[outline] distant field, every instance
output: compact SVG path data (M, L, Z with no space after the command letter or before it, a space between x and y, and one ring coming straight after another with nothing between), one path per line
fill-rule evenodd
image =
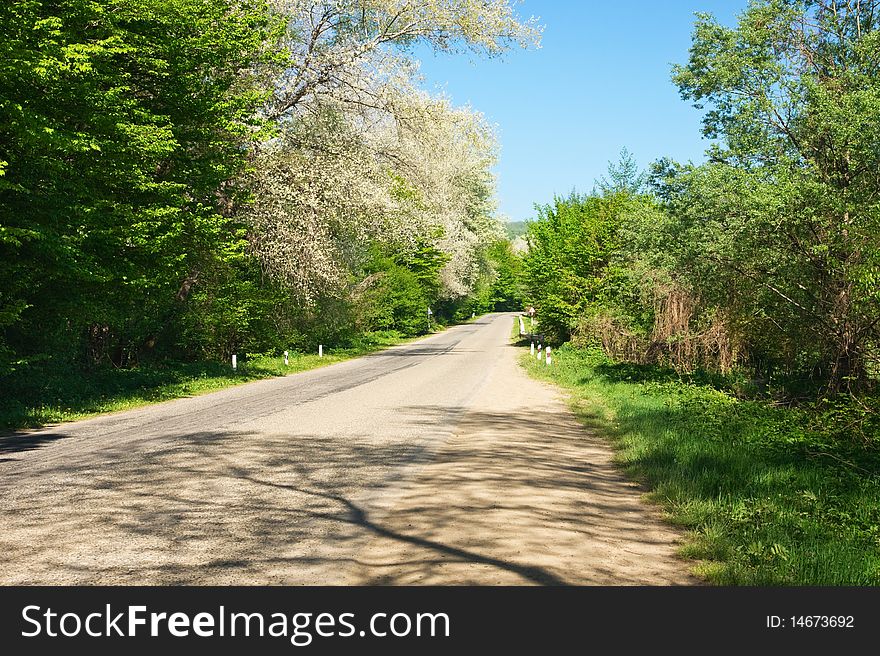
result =
M525 234L527 226L527 221L517 221L515 222L509 222L505 224L506 233L508 238L512 240Z

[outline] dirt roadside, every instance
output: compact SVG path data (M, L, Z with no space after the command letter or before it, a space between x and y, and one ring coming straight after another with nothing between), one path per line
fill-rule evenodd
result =
M558 388L530 378L516 362L517 348L501 345L497 364L452 437L389 508L375 538L361 551L358 570L346 582L367 584L498 585L544 584L599 585L692 585L702 583L690 574L688 565L674 555L682 536L661 519L658 509L642 500L642 489L624 477L612 461L613 451L601 437L589 434L568 409Z

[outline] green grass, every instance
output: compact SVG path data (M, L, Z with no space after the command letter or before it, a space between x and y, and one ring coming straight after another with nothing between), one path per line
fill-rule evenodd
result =
M513 323L510 336L514 341L518 341L520 339L519 330L519 318L515 316ZM523 318L527 325L528 324L527 319Z
M76 368L55 366L51 363L42 363L24 368L0 378L0 430L31 428L127 409L181 397L192 396L259 379L285 375L332 364L415 339L405 338L393 331L364 334L351 349L325 349L323 359L314 354L290 352L289 365L285 366L281 355L256 355L240 359L237 371L232 370L231 364L214 362L169 363L124 369L105 367L86 372Z
M679 554L694 561L695 572L713 583L724 585L880 585L880 448L872 437L842 429L832 414L820 414L816 410L775 407L764 401L741 401L709 380L683 380L666 369L612 364L599 352L564 346L554 351L552 368L523 355L522 364L533 376L555 382L570 392L571 405L586 427L607 436L617 451L617 460L627 473L650 489L649 498L662 506L671 522L685 528L687 540Z
M531 320L527 315L522 315L525 329L527 334L532 333L537 333L540 329L537 320ZM514 320L511 330L511 338L516 341L520 340L519 331L519 314Z

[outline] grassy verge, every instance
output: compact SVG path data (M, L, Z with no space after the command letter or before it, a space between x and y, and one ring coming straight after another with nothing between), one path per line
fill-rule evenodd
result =
M511 329L511 337L514 341L518 341L520 339L519 328L519 319L515 316Z
M841 430L832 417L812 410L775 407L763 402L739 400L705 381L685 380L660 368L613 364L597 351L575 349L567 345L554 352L552 368L523 355L522 365L535 377L553 381L569 391L572 407L587 427L610 437L622 468L650 489L650 498L661 504L671 521L687 529L687 541L680 554L695 561L695 571L713 583L725 585L880 585L880 451L876 441Z
M363 355L418 338L405 338L393 331L366 334L350 349L326 349L322 359L316 354L290 352L289 365L285 366L281 355L255 355L240 359L237 371L233 371L230 364L214 362L171 363L127 369L103 368L87 372L74 368L55 367L49 363L31 366L12 373L0 379L0 430L36 427L141 406L166 400L200 394L259 379L290 374L331 364Z

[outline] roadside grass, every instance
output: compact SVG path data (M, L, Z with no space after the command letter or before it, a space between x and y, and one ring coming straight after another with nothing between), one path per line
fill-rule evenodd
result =
M510 338L516 342L518 342L522 339L519 333L519 322L518 316L515 317L511 328Z
M511 328L511 337L513 341L519 345L524 345L528 346L530 343L528 337L532 332L536 332L540 329L537 321L528 317L526 314L518 314L514 318L513 324ZM519 317L522 316L526 332L526 336L520 336L519 331Z
M197 395L255 380L286 375L332 364L414 340L420 337L405 338L395 331L381 331L360 336L350 348L325 349L323 359L315 353L290 352L288 366L284 366L283 355L267 354L240 356L237 370L233 371L230 363L209 362L171 362L125 369L102 367L87 372L77 368L54 366L50 363L32 364L0 377L0 430L31 428L123 410L177 398Z
M803 585L863 586L880 584L880 452L878 441L847 433L814 409L776 407L764 401L741 401L708 380L680 378L673 372L659 368L613 364L599 351L564 346L554 351L552 368L524 354L521 362L531 375L557 383L570 392L570 404L586 428L609 438L625 471L649 490L648 498L662 506L670 521L686 529L686 541L679 554L694 561L694 572L715 584L770 586Z

